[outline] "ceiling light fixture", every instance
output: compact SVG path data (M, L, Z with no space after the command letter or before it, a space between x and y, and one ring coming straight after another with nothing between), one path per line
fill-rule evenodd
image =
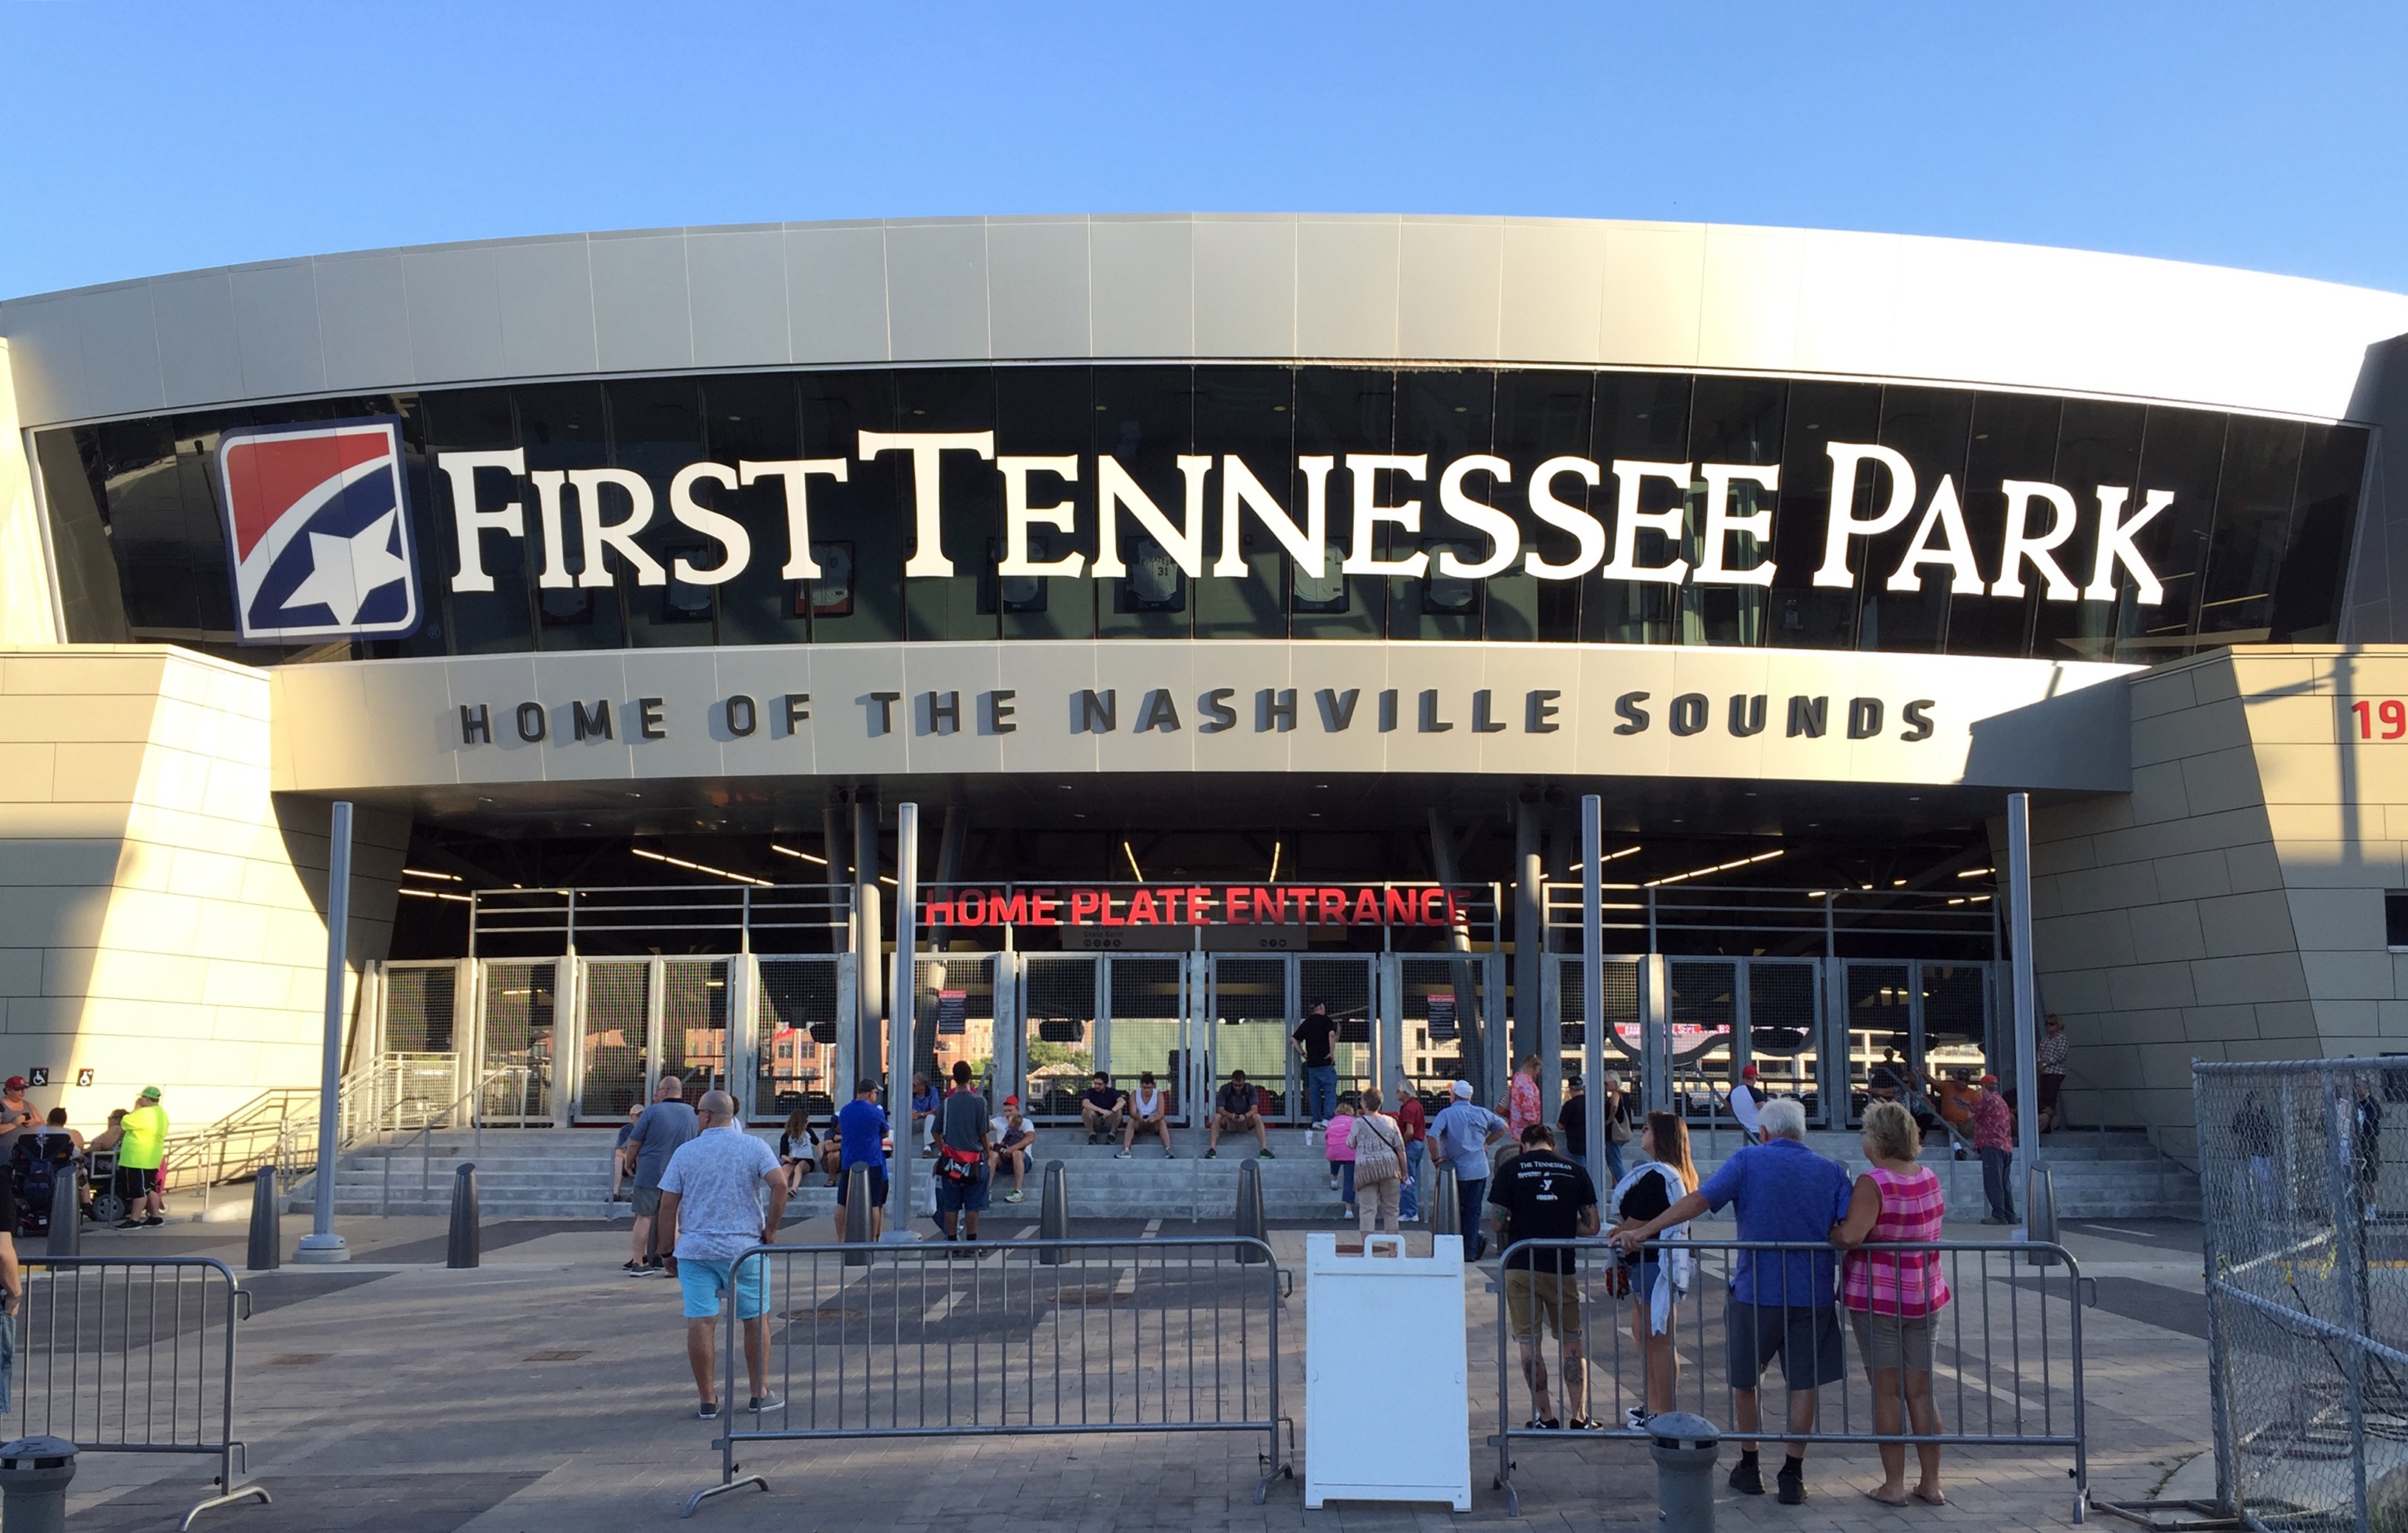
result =
M448 901L466 904L473 903L471 896L447 892L422 890L404 887L397 890L398 894L405 896Z
M1641 887L1656 887L1674 883L1766 862L1785 854L1785 848L1731 861L1650 881Z
M401 871L407 876L437 881L454 882L464 881L459 876L452 874L406 867Z
M1985 867L1971 869L1958 872L1955 876L1959 879L1966 879L1991 875L1995 873L1995 867Z
M829 866L826 858L772 842L770 850L775 852L808 862L824 867Z
M1266 882L1276 882L1283 843L1275 838L1273 852L1268 872Z
M1134 854L1130 842L1125 838L1122 843L1123 850L1135 879L1141 883L1145 881L1144 877Z
M630 848L632 853L638 857L746 884L767 887L771 886L768 881L701 864L640 848Z
M1602 854L1600 858L1600 866L1639 852L1642 849L1638 844L1612 852ZM1569 870L1576 872L1584 870L1584 863L1576 862L1570 865Z

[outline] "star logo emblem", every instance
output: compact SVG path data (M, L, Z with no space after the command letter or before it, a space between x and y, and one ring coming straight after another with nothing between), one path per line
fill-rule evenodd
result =
M285 604L288 610L323 604L338 625L351 626L370 596L380 589L408 578L409 565L393 551L398 511L389 511L352 536L332 536L313 531L307 534L312 560L312 571L296 585Z

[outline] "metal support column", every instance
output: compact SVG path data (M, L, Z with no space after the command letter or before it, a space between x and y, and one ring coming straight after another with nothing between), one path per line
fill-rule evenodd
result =
M1605 1053L1602 985L1603 947L1602 901L1601 797L1584 795L1581 807L1581 858L1583 892L1583 1010L1584 1138L1592 1168L1603 1167L1607 1130L1602 1090ZM1608 1189L1598 1187L1601 1198Z
M1512 1022L1507 1080L1513 1061L1542 1050L1538 1003L1545 942L1542 861L1541 852L1541 806L1526 800L1516 803L1514 813L1514 870L1516 893L1513 930ZM1502 1095L1504 1080L1485 1083L1491 1096Z
M335 1191L339 1155L340 1093L351 858L352 805L346 801L332 805L326 907L327 947L316 1173L314 1180L312 1232L300 1240L294 1260L305 1263L338 1263L350 1260L347 1243L334 1229Z
M552 1108L554 1128L567 1128L573 1126L575 1110L582 1091L583 1060L582 1055L581 999L579 994L580 964L573 953L555 960L553 987L552 1065Z
M889 1098L889 1124L901 1125L896 1146L909 1168L911 1151L910 1121L912 1064L916 1048L914 1037L918 822L918 805L908 801L897 805L898 839L896 943L892 989ZM897 1232L909 1237L908 1219L916 1211L915 1190L923 1179L908 1168L900 1176L905 1227ZM936 1085L941 1097L944 1086Z
M1378 958L1372 991L1377 1023L1373 1032L1374 1059L1371 1079L1387 1098L1392 1110L1405 1086L1401 956L1387 953Z
M864 1075L876 1079L891 1070L901 1076L908 1098L909 1062L886 1060L883 1053L886 1003L886 960L879 884L879 804L873 793L866 788L854 794L853 824L853 879L857 949L861 958L856 976L858 989L857 1055ZM909 1116L897 1121L908 1130Z
M2024 1200L2021 1208L2028 1224L2031 1213L2030 1182L2042 1164L2039 1145L2036 1052L2035 985L2031 947L2031 910L2028 794L2019 792L2009 795L2007 818L2013 1010L2018 1175Z
M755 1100L760 1078L759 997L761 993L758 956L748 952L730 958L725 994L726 1016L724 1086L736 1099L739 1123L774 1111L774 1100L766 1109Z
M992 1007L994 1019L991 1032L992 1079L996 1100L999 1104L1005 1096L1019 1096L1025 1099L1025 1023L1021 1005L1023 968L1020 953L1006 949L992 954Z
M1485 1090L1486 1040L1493 1023L1501 1024L1502 1010L1494 1003L1495 989L1485 981L1485 972L1468 958L1459 958L1453 967L1460 1054L1465 1063L1465 1075L1480 1089ZM1443 810L1433 805L1426 810L1433 866L1439 882L1451 890L1460 883L1455 838ZM1457 954L1469 954L1469 933L1460 926L1450 929L1449 947Z

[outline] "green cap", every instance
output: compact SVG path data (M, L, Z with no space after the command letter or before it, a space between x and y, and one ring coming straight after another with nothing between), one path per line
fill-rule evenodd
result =
M161 1098L163 1095L161 1088L152 1085L146 1086L140 1094L138 1099L152 1100Z

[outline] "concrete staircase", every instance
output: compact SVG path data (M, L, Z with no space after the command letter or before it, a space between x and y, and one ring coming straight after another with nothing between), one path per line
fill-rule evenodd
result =
M448 1211L454 1169L477 1159L483 1217L627 1218L630 1206L608 1202L611 1132L595 1130L489 1130L476 1157L466 1133L433 1135L423 1170L421 1153L369 1151L349 1156L337 1171L336 1194L338 1213L439 1215ZM1176 1131L1179 1157L1166 1161L1158 1145L1138 1147L1132 1160L1115 1159L1116 1145L1089 1146L1075 1127L1039 1131L1038 1156L1020 1206L994 1200L996 1218L1021 1210L1034 1223L1040 1206L1043 1165L1058 1158L1068 1168L1073 1216L1226 1222L1233 1214L1239 1165L1254 1154L1252 1140L1226 1140L1219 1159L1205 1160L1201 1131ZM2044 1144L2062 1218L2199 1218L2200 1203L2196 1175L2159 1154L2142 1133L2081 1131L2051 1136ZM1318 1145L1301 1129L1284 1128L1270 1136L1276 1158L1261 1162L1267 1214L1274 1220L1336 1220L1340 1209ZM1925 1161L1941 1176L1953 1219L1978 1220L1985 1211L1979 1159L1956 1160L1936 1141L1925 1151ZM1863 1164L1856 1134L1816 1132L1808 1137L1813 1148L1857 1169ZM832 1213L835 1189L814 1173L789 1206L807 1217ZM1700 1132L1692 1143L1699 1172L1707 1175L1739 1146L1735 1130L1718 1139ZM931 1163L913 1159L910 1173L925 1182Z

